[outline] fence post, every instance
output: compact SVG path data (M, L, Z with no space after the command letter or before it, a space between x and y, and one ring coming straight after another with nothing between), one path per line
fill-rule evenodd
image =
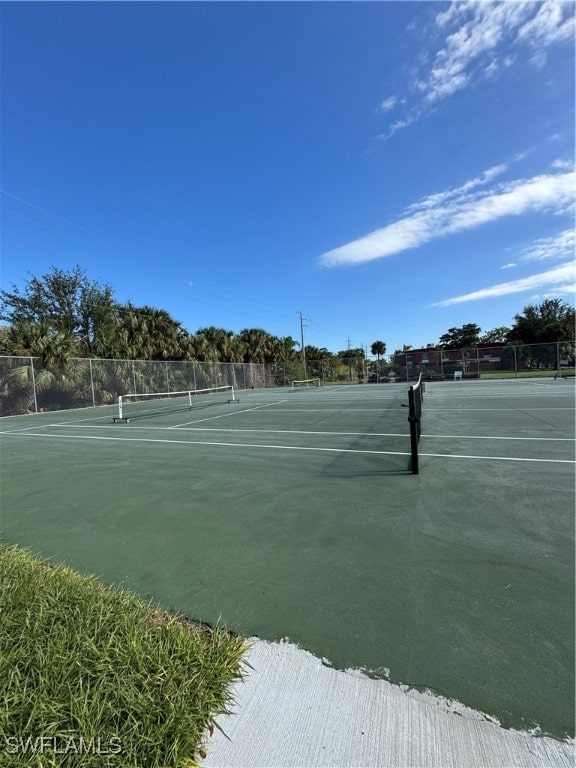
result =
M557 371L558 377L560 374L560 342L556 342L556 349L557 355L556 353L557 361Z
M513 346L514 354L514 364L515 376L518 376L517 355L517 347L515 346Z
M89 367L90 375L91 391L92 395L93 407L97 406L96 405L95 400L95 393L93 377L92 360L93 359L89 359Z
M34 397L35 413L38 413L37 395L36 390L35 370L34 367L33 357L30 357L31 372L32 376L33 390Z

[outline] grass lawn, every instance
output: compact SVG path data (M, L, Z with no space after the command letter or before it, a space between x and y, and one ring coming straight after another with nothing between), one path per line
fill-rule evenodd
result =
M106 587L92 577L82 576L68 568L46 563L19 549L0 545L0 766L77 768L125 768L193 766L202 753L203 736L214 726L214 718L230 706L230 684L241 675L241 661L247 643L223 629L200 626L149 605L125 590Z
M535 369L533 370L520 371L517 373L510 371L499 371L481 372L481 379L521 378L546 377L550 378L558 374L556 369L539 370ZM561 369L560 374L562 376L574 376L575 372L574 368L570 369Z

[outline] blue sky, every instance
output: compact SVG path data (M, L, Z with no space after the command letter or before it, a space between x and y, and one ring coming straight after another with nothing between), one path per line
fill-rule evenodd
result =
M450 327L475 322L486 330L511 323L524 306L554 296L573 303L575 278L574 253L574 4L570 2L394 2L2 3L2 271L2 287L23 286L29 276L81 265L92 279L113 285L117 299L166 309L191 332L211 324L231 329L262 327L275 335L299 337L302 311L306 343L337 350L385 341L390 352L406 343L416 348L436 341Z

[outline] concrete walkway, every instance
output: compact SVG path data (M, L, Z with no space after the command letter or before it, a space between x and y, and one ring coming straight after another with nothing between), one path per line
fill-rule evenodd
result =
M326 666L319 659L289 643L271 643L255 639L246 659L250 665L244 681L237 683L234 690L236 704L233 713L218 719L222 732L216 731L207 744L208 755L203 764L205 768L377 768L573 768L576 764L575 741L564 742L504 729L485 715L434 695L405 690L384 680L373 680L356 673L337 671Z

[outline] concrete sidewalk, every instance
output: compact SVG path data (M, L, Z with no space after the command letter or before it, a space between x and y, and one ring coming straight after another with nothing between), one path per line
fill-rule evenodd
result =
M503 729L491 719L460 704L432 695L405 690L384 680L373 680L356 673L338 671L325 666L319 659L289 643L271 643L255 639L246 659L252 668L248 668L245 680L236 684L234 713L217 719L223 732L216 731L207 744L208 755L202 765L207 768L408 768L573 768L576 764L575 741L564 742Z

